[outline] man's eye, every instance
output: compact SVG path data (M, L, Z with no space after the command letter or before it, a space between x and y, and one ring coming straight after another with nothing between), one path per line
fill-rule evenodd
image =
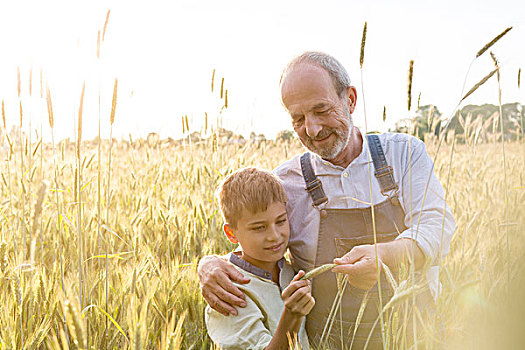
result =
M251 230L256 231L260 231L264 229L264 226L262 225L258 225L260 226L255 226L251 228Z
M297 116L299 117L295 117L292 119L292 123L296 125L300 125L304 121L304 117L302 116Z

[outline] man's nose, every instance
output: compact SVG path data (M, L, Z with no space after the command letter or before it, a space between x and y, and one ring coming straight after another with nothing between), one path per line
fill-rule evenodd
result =
M309 115L305 116L305 122L306 134L311 138L316 138L319 133L322 129L322 126L319 120L316 116L312 115Z

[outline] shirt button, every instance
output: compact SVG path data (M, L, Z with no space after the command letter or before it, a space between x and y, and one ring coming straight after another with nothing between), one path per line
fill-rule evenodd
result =
M347 178L348 177L348 173L344 172L343 175L344 178Z

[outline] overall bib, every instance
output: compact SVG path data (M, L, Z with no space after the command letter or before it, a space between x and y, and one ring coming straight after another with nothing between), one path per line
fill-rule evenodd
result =
M315 267L332 262L334 258L343 256L355 246L374 243L374 232L372 222L372 207L353 209L321 209ZM392 241L402 232L407 229L404 223L405 214L398 197L398 187L394 180L392 168L387 164L378 135L368 135L368 143L375 169L375 176L379 183L383 195L388 196L386 200L373 206L376 226L376 238L378 243ZM307 318L306 325L307 332L313 346L318 345L338 290L338 282L335 273L326 272L312 279L312 294L317 302ZM342 297L340 309L336 314L327 343L323 342L327 349L349 348L351 342L356 320L365 292L348 284ZM363 349L366 340L379 313L379 295L377 284L369 291L369 300L353 341L352 349ZM306 187L316 207L328 201L320 181L314 173L308 152L301 157L301 166ZM381 296L383 307L393 295L390 285L382 272L381 281ZM377 323L367 349L383 349L379 323ZM427 291L425 303L432 298Z

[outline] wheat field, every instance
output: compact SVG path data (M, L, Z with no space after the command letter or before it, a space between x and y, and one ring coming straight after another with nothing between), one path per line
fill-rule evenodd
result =
M228 141L216 130L193 141L187 117L182 119L182 128L187 137L179 142L152 138L116 141L82 141L82 117L83 89L78 116L76 142L44 140L22 132L7 134L4 107L2 102L3 133L0 172L0 349L207 349L213 347L206 333L204 318L205 303L200 293L197 272L198 260L205 255L226 253L235 248L222 234L222 221L214 196L215 188L224 177L240 167L251 166L272 169L291 157L304 151L298 140L282 141L253 140L242 144ZM516 349L525 347L525 214L525 143L522 130L518 140L503 143L501 135L485 130L483 122L470 117L461 121L465 131L462 135L446 134L446 141L426 134L425 141L428 152L435 161L435 171L445 189L446 199L456 219L456 230L448 256L443 260L436 316L408 335L404 326L406 322L394 307L386 311L384 328L388 349L408 349L407 338L412 338L413 348L458 349ZM102 127L113 129L118 81L115 81L110 124ZM47 93L49 128L55 127L49 88ZM497 72L499 82L499 65L494 57L496 69L466 94L463 99ZM404 281L396 280L398 296L410 289ZM222 82L220 91L222 110L229 107ZM27 125L27 116L23 119L19 72L20 126ZM97 58L109 18L109 10L103 30L98 36ZM508 29L478 52L478 58L510 29ZM365 23L360 62L362 68L366 31ZM409 110L411 103L412 67L409 79Z
M83 142L79 159L76 144L63 142L54 149L50 143L31 142L21 148L14 145L2 154L0 276L0 349L105 349L203 349L212 347L206 333L203 314L205 303L201 297L195 267L203 255L229 252L234 248L221 233L221 218L212 193L222 177L239 167L254 166L271 169L290 157L303 151L299 141L284 142L278 141L249 142L244 145L221 143L221 139L211 138L198 144L186 142L178 145L156 140L121 141L113 144L110 175L108 170L109 142L101 144L100 170L97 144ZM442 292L437 301L439 316L446 332L439 334L431 327L419 329L418 337L436 348L513 348L525 344L521 328L525 321L524 309L525 197L525 144L521 142L505 143L506 189L503 169L501 142L480 144L454 144L450 140L439 148L435 170L446 191L447 200L455 215L457 227L448 257L443 261ZM426 141L429 154L435 157L438 141L430 138ZM108 192L108 173L111 178Z

